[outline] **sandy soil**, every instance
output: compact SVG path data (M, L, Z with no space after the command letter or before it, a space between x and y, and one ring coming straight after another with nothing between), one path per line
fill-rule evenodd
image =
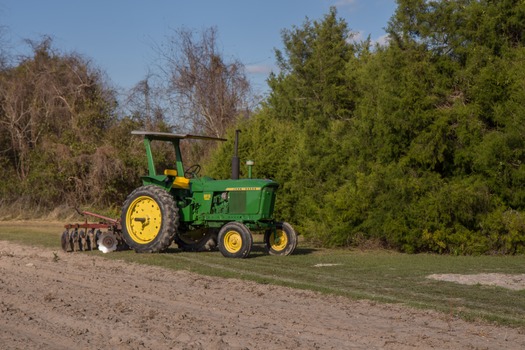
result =
M452 282L469 285L486 285L497 286L513 290L525 290L525 274L517 274L485 273L481 273L479 274L466 275L458 274L434 274L427 276L427 278L444 281Z
M416 310L396 305L384 305L280 287L237 280L205 277L182 271L177 271L107 260L79 253L54 253L49 249L21 246L0 240L0 348L5 349L269 349L500 349L525 348L525 335L522 330L461 321L436 312Z

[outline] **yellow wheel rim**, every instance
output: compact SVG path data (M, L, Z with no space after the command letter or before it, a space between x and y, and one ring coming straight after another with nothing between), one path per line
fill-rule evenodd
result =
M128 208L126 216L126 227L131 238L136 242L140 244L146 244L154 240L158 235L162 222L162 214L158 203L152 198L148 196L140 196L133 201Z
M223 243L224 241L224 246L228 252L232 253L236 253L241 249L242 245L242 238L239 232L232 230L227 232L224 236Z
M269 243L270 243L271 248L275 251L280 251L285 249L288 243L288 237L285 232L281 229L277 229L275 233L270 233Z

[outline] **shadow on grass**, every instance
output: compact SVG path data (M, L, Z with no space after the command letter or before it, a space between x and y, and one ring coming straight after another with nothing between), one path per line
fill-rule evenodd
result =
M265 244L263 243L256 242L252 244L252 249L248 258L255 258L269 255L266 250ZM187 252L175 246L171 246L162 253L168 254L187 253L193 253L197 254L202 253L218 252L220 249L216 248L210 251L194 252ZM314 253L317 249L309 248L296 248L292 255L301 255L299 256L308 255Z
M253 243L252 249L249 257L254 258L260 256L269 255L266 250L266 247L264 243L255 242L257 243ZM292 254L293 255L308 255L313 253L317 250L316 249L308 248L296 248Z
M317 249L309 248L296 248L294 252L293 251L293 255L307 255L312 254L317 251Z

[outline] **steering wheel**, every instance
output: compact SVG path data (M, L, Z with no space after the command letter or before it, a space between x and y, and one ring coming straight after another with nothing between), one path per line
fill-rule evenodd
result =
M188 179L197 177L197 176L201 169L201 167L199 164L195 164L185 169L185 178L189 178Z

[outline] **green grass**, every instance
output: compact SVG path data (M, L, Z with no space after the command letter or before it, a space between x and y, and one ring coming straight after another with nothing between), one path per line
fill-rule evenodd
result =
M480 320L525 328L525 291L515 291L493 286L476 285L472 286L433 280L426 278L429 274L442 273L473 274L491 272L513 274L525 274L525 256L446 256L426 254L409 255L385 251L360 251L316 249L300 244L294 255L287 257L266 256L260 237L256 238L250 258L242 260L225 258L218 252L186 253L172 247L164 254L137 254L131 251L103 254L99 252L87 252L78 254L94 254L106 258L159 266L179 270L186 270L205 275L252 280L260 283L281 285L339 295L357 299L367 299L379 302L399 303L423 309L431 309L468 320ZM0 223L0 239L60 249L59 239L60 225L32 225ZM315 267L319 264L335 264L331 266Z

